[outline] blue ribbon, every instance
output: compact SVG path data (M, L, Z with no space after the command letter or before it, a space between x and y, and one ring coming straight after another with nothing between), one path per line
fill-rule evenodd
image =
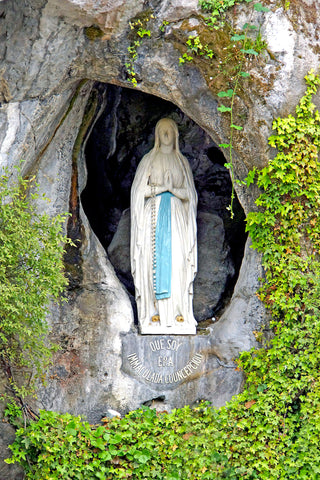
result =
M161 198L158 213L155 237L155 257L156 261L155 272L155 296L157 300L171 297L171 284L172 262L172 249L171 226L171 198L173 195L167 191L160 194Z

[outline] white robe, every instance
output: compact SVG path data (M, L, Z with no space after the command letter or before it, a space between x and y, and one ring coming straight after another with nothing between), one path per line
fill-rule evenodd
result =
M196 334L196 322L194 318L192 305L193 295L193 283L197 268L196 214L197 200L191 169L187 160L179 151L168 155L152 150L140 161L131 190L131 267L135 285L136 297L140 330L141 334ZM171 298L156 300L153 287L152 263L153 265L151 213L153 201L155 204L156 222L161 196L150 198L150 183L157 185L162 185L164 172L170 170L173 180L173 188L183 188L186 198L182 200L176 196L171 197L172 266L171 272ZM160 322L152 322L152 315L160 315ZM183 316L183 323L176 320L177 316Z

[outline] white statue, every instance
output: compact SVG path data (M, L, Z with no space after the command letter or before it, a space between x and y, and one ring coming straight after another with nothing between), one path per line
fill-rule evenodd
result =
M172 119L163 118L156 124L154 148L143 157L137 169L131 191L131 268L134 280L140 330L140 334L196 334L196 321L193 314L193 283L197 269L196 208L197 210L197 195L190 166L187 160L179 150L177 125Z

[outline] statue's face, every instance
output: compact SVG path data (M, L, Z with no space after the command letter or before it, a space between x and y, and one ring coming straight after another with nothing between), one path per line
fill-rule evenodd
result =
M171 125L164 122L161 126L160 124L159 132L159 136L161 145L169 146L173 146L174 142L174 131L171 126Z

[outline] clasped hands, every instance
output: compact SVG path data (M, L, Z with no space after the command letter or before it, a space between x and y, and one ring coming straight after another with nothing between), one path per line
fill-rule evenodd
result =
M172 193L173 187L173 181L172 174L170 170L167 170L164 174L164 191L168 191Z
M167 191L173 194L174 194L173 190L174 190L172 174L170 170L166 170L163 177L163 183L162 185L158 187L158 192L159 194Z
M173 186L173 178L172 173L170 170L166 170L163 177L163 184L161 185L157 185L153 191L153 194L157 195L162 193L168 191L182 200L185 200L187 192L185 188L177 188ZM152 191L148 192L147 196L152 196ZM151 189L150 185L148 188Z

